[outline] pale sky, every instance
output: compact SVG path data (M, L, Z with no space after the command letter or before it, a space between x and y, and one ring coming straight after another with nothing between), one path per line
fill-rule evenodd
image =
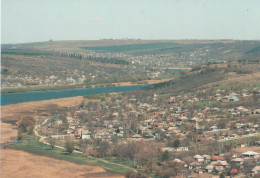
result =
M47 41L51 39L55 41L62 40L97 40L105 38L111 38L118 39L122 38L159 39L231 39L254 40L260 40L260 0L2 0L1 21L1 44L43 41Z

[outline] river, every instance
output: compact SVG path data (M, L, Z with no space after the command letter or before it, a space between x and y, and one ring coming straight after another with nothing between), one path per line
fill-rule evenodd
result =
M21 103L25 102L36 101L47 100L54 99L71 97L88 95L92 94L111 93L125 92L133 90L138 90L145 87L150 85L132 85L130 86L124 86L112 87L94 88L74 89L63 90L45 91L34 92L18 93L5 94L1 94L1 105L5 105Z

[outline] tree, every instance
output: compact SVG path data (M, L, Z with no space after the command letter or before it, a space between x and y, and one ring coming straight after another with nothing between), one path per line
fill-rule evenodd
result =
M75 142L73 140L67 139L65 143L65 148L68 153L71 154L75 148Z
M102 157L106 156L108 151L110 147L109 143L106 141L101 141L99 144L98 150L97 150L100 156Z
M19 141L22 140L22 139L24 135L23 131L21 130L23 129L18 129L17 136L17 138Z
M167 150L163 152L162 157L162 163L164 161L168 161L170 157L169 152Z
M49 140L49 144L50 144L52 149L54 149L55 143L56 143L56 139L54 138L50 138Z
M21 129L21 130L24 134L26 132L30 134L33 132L34 124L35 126L35 121L33 117L29 116L27 117L25 117L21 119L18 125L18 128Z
M225 178L225 174L223 173L221 173L220 176L220 178Z
M173 146L174 148L178 148L180 145L180 139L179 141L178 139L174 141Z

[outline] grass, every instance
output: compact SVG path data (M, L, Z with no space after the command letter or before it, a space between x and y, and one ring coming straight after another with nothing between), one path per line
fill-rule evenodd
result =
M44 53L38 52L29 52L15 51L2 51L1 54L5 54L16 55L31 56L39 56L43 55L48 56L54 56L54 54L52 53L46 53L42 52Z
M223 143L225 145L226 144L230 144L237 145L242 142L245 143L256 140L259 140L260 138L260 136L250 136L252 137L247 137L243 138L235 139L224 141L220 142Z
M132 170L116 165L104 162L90 157L86 157L82 154L80 153L76 153L68 154L65 150L57 148L51 149L51 147L47 145L40 142L39 143L39 139L34 140L32 135L28 135L24 138L22 143L12 144L7 147L9 148L16 149L26 151L34 154L53 158L72 162L78 164L85 164L89 165L102 167L104 169L108 172L118 174L125 174L129 172L132 172Z
M81 47L82 49L91 50L112 51L110 52L122 52L129 51L142 50L155 49L170 48L175 47L180 44L174 43L150 43L146 44L141 44L125 45L121 45L107 46L103 46L85 47Z
M33 86L27 87L11 88L6 88L1 90L2 94L11 93L25 92L42 91L55 90L72 89L82 88L83 86L83 84L76 84L74 85L63 85L47 86Z
M116 163L117 164L121 164L129 167L133 167L134 165L134 161L132 160L120 160L122 161L119 160L115 157L105 157L104 159L110 162Z

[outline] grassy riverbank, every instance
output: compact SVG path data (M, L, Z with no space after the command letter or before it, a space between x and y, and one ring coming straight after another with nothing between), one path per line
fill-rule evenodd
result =
M151 84L163 82L173 79L172 76L168 76L158 79L151 80L147 80L136 82L129 82L113 83L109 83L90 85L92 86L87 87L83 84L68 85L64 85L40 86L31 86L25 87L9 88L5 88L1 90L1 94L16 93L28 92L41 91L62 90L69 89L73 89L92 88L97 88L108 87L123 86L138 85L147 84Z

